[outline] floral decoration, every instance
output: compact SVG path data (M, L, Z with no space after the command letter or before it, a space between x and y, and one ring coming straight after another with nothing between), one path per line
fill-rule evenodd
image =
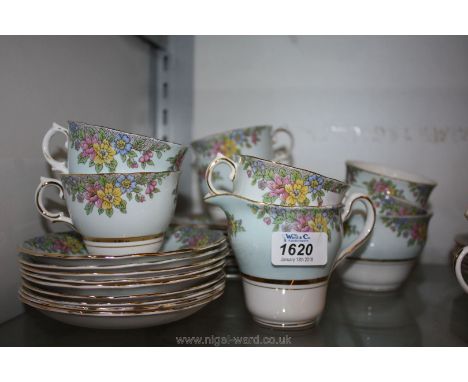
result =
M28 240L23 244L23 248L38 252L53 253L57 253L67 255L86 254L88 253L84 245L80 235L74 232L67 232L65 233L54 233L41 236Z
M357 168L350 165L347 166L346 177L346 181L347 183L352 184L356 182L358 176L361 172L361 170Z
M400 217L381 217L382 221L386 227L390 228L392 232L396 233L398 237L402 237L407 240L407 246L419 245L423 245L427 238L428 221L424 220Z
M127 201L135 200L137 202L141 203L145 202L147 197L152 199L156 193L160 192L159 185L160 187L164 179L171 174L167 172L160 173L144 173L122 174L107 174L97 175L75 176L71 175L63 178L63 184L67 192L72 196L72 200L85 204L84 208L87 215L91 214L96 208L98 215L105 213L108 217L112 216L115 210L126 213ZM175 189L175 195L178 189Z
M373 178L369 181L363 182L364 185L367 189L369 195L388 195L403 198L403 190L398 189L395 183L390 180L386 180L382 178L378 179Z
M409 189L410 191L413 195L418 203L419 203L424 207L426 207L431 192L434 187L435 186L429 185L413 183L409 183Z
M237 220L235 219L234 215L227 212L226 213L227 221L228 225L227 230L229 234L229 235L234 237L240 232L245 232L245 229L242 224L242 220L241 219Z
M118 163L117 161L118 157L128 168L135 169L140 168L144 169L149 165L154 165L155 158L161 159L164 152L170 150L171 146L165 142L151 139L147 139L137 136L81 123L73 122L69 122L70 139L75 150L79 151L78 158L78 164L89 164L89 167L94 167L98 174L105 168L110 172L115 172ZM184 147L175 157L166 159L173 166L167 170L175 171L180 169L180 165L186 150Z
M325 232L328 236L328 240L331 241L331 235L333 230L340 231L340 218L337 209L291 209L283 208L278 206L250 204L249 206L252 212L256 215L257 219L262 219L266 225L271 225L274 232L280 231L283 232Z
M228 134L223 135L219 135L210 139L202 140L194 143L192 146L195 151L203 157L210 158L214 158L219 152L228 157L231 157L236 154L240 154L243 148L251 148L257 144L260 140L260 131L266 127L262 126L258 126L234 131Z
M211 243L213 243L220 239L222 236L219 231L207 230L194 227L186 226L181 226L173 228L169 231L176 241L182 245L180 249L187 248L200 248L205 247Z
M260 190L265 191L262 197L263 202L271 204L277 203L289 206L309 206L312 201L317 201L319 206L323 204L323 199L326 191L341 193L347 189L347 185L319 175L286 167L281 167L275 164L248 157L242 157L243 167L251 181L251 185L257 185Z
M396 200L392 198L384 197L377 195L371 195L374 204L380 215L389 216L397 216L420 215L425 215L427 212L424 210L412 205L403 203Z

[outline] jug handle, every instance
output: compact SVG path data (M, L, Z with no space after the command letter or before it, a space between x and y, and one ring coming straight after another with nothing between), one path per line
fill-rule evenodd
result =
M233 183L236 177L237 169L237 164L230 158L225 156L218 152L217 157L212 160L207 168L205 175L205 178L207 182L208 187L211 193L215 195L225 194L229 192L218 190L214 185L212 177L213 177L213 172L216 166L222 163L226 164L230 167L230 171L229 178Z
M52 170L61 173L68 174L68 170L66 161L61 162L54 159L50 153L49 146L50 148L50 141L53 136L58 133L62 133L66 136L65 147L67 150L68 146L69 133L67 129L63 127L56 123L53 123L52 127L48 130L43 139L42 144L42 148L43 154L46 160L51 166Z
M355 193L347 197L343 209L341 216L342 223L350 218L353 206L355 202L360 201L364 204L367 212L365 223L358 237L338 254L332 268L331 273L341 261L354 252L363 245L373 231L376 218L376 212L375 207L371 199L367 195L360 193Z
M467 294L468 292L468 285L463 276L461 268L463 260L468 253L468 246L466 246L457 257L455 264L455 273L458 281L460 285Z

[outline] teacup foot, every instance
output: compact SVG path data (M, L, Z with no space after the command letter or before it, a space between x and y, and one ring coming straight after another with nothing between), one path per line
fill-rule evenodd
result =
M338 269L343 283L346 287L357 290L376 292L389 292L397 289L406 281L417 259L387 261L362 260L360 259L348 258Z
M157 252L161 247L164 240L164 234L162 233L143 237L123 238L106 239L96 238L90 238L84 237L83 241L89 253L94 255L117 256Z
M253 316L253 320L259 324L263 326L275 329L286 330L300 330L310 328L316 326L318 320L307 321L301 322L283 322L285 323L272 322L265 320L263 320L257 317Z
M312 280L265 280L243 274L242 274L245 299L247 307L256 322L260 324L268 327L287 330L290 329L302 329L316 325L324 309L328 282L328 278Z

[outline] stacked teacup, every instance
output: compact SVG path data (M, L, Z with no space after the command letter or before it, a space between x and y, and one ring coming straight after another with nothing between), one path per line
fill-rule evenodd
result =
M208 166L206 177L209 194L205 196L205 202L221 207L224 211L228 222L228 235L242 275L246 304L255 321L266 326L282 328L299 328L315 325L324 310L329 277L336 266L364 242L371 232L375 222L375 209L368 196L361 194L352 194L342 203L349 186L340 181L306 170L247 155L238 155L233 159L219 154ZM343 221L347 221L351 207L357 201L363 202L368 212L365 224L357 238L340 252L343 234ZM230 171L232 193L218 189L214 181L215 170L219 164L227 165Z
M67 232L44 235L28 240L21 245L19 260L23 282L19 294L22 301L51 317L69 324L95 328L117 329L136 328L163 324L187 317L222 295L225 282L225 258L229 251L226 238L221 232L189 226L169 227L176 205L180 169L186 150L185 146L152 138L79 122L69 122L68 130L56 124L46 133L43 142L44 155L54 170L61 172L60 179L42 178L36 192L36 207L48 221L69 223L76 232ZM44 205L44 190L49 186L57 187L66 202L67 214L50 212ZM50 138L58 132L67 137L67 163L54 160L49 151Z
M61 173L59 179L42 178L36 193L36 205L42 216L53 222L64 222L73 226L82 236L89 254L110 255L156 252L160 247L175 210L181 165L187 148L181 145L139 135L127 133L109 128L71 121L67 130L55 123L43 138L43 150L45 158L55 171ZM60 195L65 198L69 214L49 212L43 204L43 192L49 185L60 189ZM60 162L52 158L49 149L50 139L57 133L65 134L67 141L67 162Z
M392 291L401 286L407 278L420 255L426 243L429 222L433 214L428 209L430 195L436 185L434 181L418 175L380 165L357 161L347 161L347 182L351 185L350 192L362 192L370 196L376 207L377 215L374 231L367 244L346 260L340 268L340 273L344 284L350 288L369 291ZM345 232L344 245L355 239L363 224L363 211L357 207L352 210L352 215L345 225Z
M468 263L466 257L468 253L468 233L462 233L455 236L455 246L451 252L451 255L455 274L460 285L467 294L468 292ZM468 208L465 212L465 218L468 219Z
M256 126L232 130L216 134L194 141L191 145L195 158L193 166L198 176L199 194L202 198L208 191L205 179L205 174L208 166L213 159L219 154L231 158L235 155L242 154L255 156L284 163L291 164L292 160L293 137L291 133L288 129L282 127L274 129L272 126L267 125L263 126ZM212 182L219 188L225 190L230 190L232 186L229 180L229 168L220 165L213 174L213 178ZM212 206L204 206L211 217L215 222L225 221L223 212L219 208ZM277 137L282 134L288 135L289 144L285 146L280 146L276 145Z

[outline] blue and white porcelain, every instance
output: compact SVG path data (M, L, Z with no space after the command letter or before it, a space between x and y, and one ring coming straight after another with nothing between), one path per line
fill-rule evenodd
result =
M55 123L43 137L42 148L45 159L51 166L53 171L65 174L72 173L85 174L127 172L125 173L146 172L179 171L181 167L187 148L186 146L153 138L81 122L69 121L67 129ZM50 139L59 132L66 136L67 162L62 162L54 159L50 153Z

